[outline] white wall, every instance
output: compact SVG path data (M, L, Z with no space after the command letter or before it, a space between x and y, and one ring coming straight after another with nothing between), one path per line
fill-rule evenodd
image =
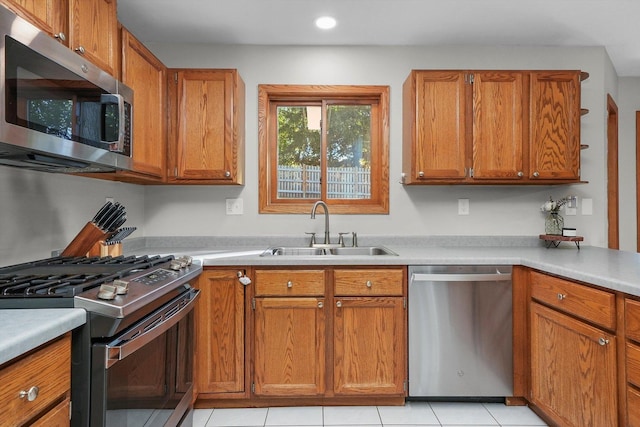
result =
M285 84L378 84L391 86L390 215L333 215L332 231L356 231L362 235L537 235L544 231L544 215L539 212L540 205L551 195L555 199L570 194L594 199L594 215L565 217L566 226L576 226L589 245L606 246L606 114L605 101L607 92L615 92L617 79L604 48L443 47L437 48L391 47L342 47L194 46L149 44L153 51L170 67L238 68L246 84L246 185L242 187L216 186L143 186L0 167L0 266L49 256L51 250L65 247L110 195L126 205L129 218L126 225L140 228L133 236L302 235L304 231L321 231L323 220L311 220L308 215L258 215L257 210L257 85L263 83ZM591 146L582 153L582 177L590 183L570 186L441 186L405 187L398 183L401 171L402 108L401 91L402 84L412 68L499 69L580 69L590 72L590 78L582 84L582 105L591 112L582 118L582 142ZM635 157L631 152L635 139L635 110L640 108L640 78L621 78L619 93L621 180L621 243L633 250L636 242L625 238L627 230L635 230L635 216L631 220L628 207L635 199L635 187L628 178L635 170ZM244 214L240 216L225 216L225 198L243 198ZM457 198L470 198L470 216L457 216Z
M619 118L619 173L620 195L619 205L620 209L620 248L625 250L636 251L636 238L637 234L636 217L636 124L636 111L640 111L640 77L624 77L619 79L619 86L617 102Z
M431 235L538 235L544 231L544 215L538 211L540 206L550 195L555 199L570 194L593 199L594 210L591 216L578 215L565 218L565 225L577 227L579 234L584 235L586 244L606 247L605 118L604 89L610 78L607 53L601 48L448 47L433 48L399 47L301 47L178 45L149 43L150 47L168 67L237 68L246 84L246 184L243 188L221 187L149 187L146 191L146 232L150 235L301 235L306 231L322 231L323 222L310 220L309 215L259 215L257 187L257 88L259 84L366 84L389 85L391 89L390 210L390 215L351 215L333 216L332 231L356 231L362 234ZM565 186L440 186L406 187L399 184L401 171L402 109L402 85L411 69L582 69L591 74L582 87L582 104L592 112L582 118L582 142L591 146L582 152L582 176L589 184ZM244 216L225 216L225 198L243 198ZM470 216L457 216L457 198L470 198ZM176 217L182 218L179 224L172 223Z
M65 248L85 224L90 220L104 203L107 196L113 197L127 208L127 226L137 226L140 230L133 236L142 235L144 220L144 187L87 178L22 170L0 166L0 266L49 257L52 250Z

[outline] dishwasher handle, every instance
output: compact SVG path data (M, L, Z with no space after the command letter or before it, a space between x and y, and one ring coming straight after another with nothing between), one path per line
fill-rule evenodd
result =
M460 273L456 274L438 273L413 273L411 276L411 282L467 282L471 281L474 282L486 282L507 281L511 281L512 275L511 273L502 273L498 272L496 273L479 273L475 274L471 273Z

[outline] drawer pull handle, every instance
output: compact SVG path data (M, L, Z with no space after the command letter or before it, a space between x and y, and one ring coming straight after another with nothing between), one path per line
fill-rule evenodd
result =
M602 346L609 344L609 340L603 337L601 337L600 339L599 337L598 343Z
M562 301L562 300L566 299L567 295L566 294L558 293L557 296L558 300Z
M372 282L369 280L367 280L366 285L367 288L371 288L372 286Z
M292 288L293 284L292 281L288 281L287 283L287 287L290 288Z
M32 386L28 391L22 390L19 393L20 400L21 399L27 398L28 401L31 402L35 400L38 397L39 389L37 386Z
M342 303L341 301L337 301L336 303L336 307L340 308L342 307Z

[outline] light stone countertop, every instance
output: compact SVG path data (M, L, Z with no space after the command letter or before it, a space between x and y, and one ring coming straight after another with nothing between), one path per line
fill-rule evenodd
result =
M29 351L82 325L86 322L86 313L84 309L64 308L55 308L53 309L0 309L0 323L2 327L0 331L0 364L7 362Z
M235 238L151 238L145 242L145 246L137 248L135 253L189 255L202 262L203 266L253 266L384 265L453 265L496 264L521 265L576 280L635 295L640 297L640 253L621 251L581 245L579 251L574 242L562 242L558 248L546 248L537 236L513 237L411 237L390 238L386 237L359 238L359 246L383 245L395 252L398 256L340 256L330 255L298 256L259 256L269 246L306 246L303 240L273 237L248 239Z

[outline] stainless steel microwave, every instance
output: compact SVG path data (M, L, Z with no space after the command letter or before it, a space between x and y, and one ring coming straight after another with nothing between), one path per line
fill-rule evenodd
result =
M50 172L107 172L132 169L132 109L133 91L111 76L31 24L0 5L0 165L4 165Z

